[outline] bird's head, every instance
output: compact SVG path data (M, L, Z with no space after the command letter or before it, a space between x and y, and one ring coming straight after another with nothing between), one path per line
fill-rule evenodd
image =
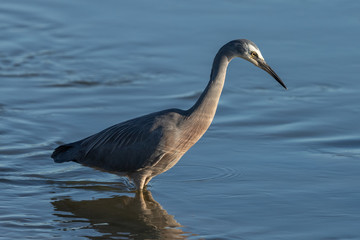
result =
M276 81L286 89L288 88L285 85L279 77L274 71L266 62L263 57L259 49L254 42L251 41L246 39L237 39L239 40L234 40L230 42L223 47L228 46L227 48L231 53L232 56L242 58L252 63L256 66L264 70L270 74Z

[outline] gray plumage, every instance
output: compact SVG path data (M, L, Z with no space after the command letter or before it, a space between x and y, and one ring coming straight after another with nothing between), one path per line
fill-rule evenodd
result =
M272 69L268 66L263 58L259 49L252 41L244 39L238 39L225 44L218 52L214 60L209 83L195 104L189 110L171 109L153 113L123 122L110 127L98 133L79 141L59 146L53 153L51 157L58 163L72 161L88 166L112 172L126 176L132 180L138 190L142 190L153 177L168 170L176 164L186 151L196 143L206 131L213 120L224 83L228 64L235 57L241 57L266 71L271 75L285 88L284 84Z

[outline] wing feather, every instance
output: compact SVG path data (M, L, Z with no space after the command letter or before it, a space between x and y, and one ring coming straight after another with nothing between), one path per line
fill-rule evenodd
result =
M146 167L158 165L161 160L163 166L159 168L167 169L167 165L171 164L172 159L180 159L176 156L173 156L168 159L162 160L164 156L168 154L170 147L176 145L178 140L178 135L176 131L178 121L182 118L184 111L177 109L170 109L143 116L123 122L110 127L98 133L79 141L61 146L55 150L52 156L56 162L74 161L89 166L99 168L105 170L119 172L130 172L137 171Z
M156 145L160 142L161 136L158 131L152 129L155 117L147 116L149 117L130 120L110 127L100 132L85 139L81 143L83 155L82 159L78 162L91 166L98 167L105 169L121 171L132 171L152 164L153 160L152 155L160 154Z

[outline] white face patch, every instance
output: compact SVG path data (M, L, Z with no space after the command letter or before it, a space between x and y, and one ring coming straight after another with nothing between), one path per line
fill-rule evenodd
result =
M258 55L259 59L264 60L264 59L259 49L255 47L254 46L249 44L248 46L250 54L252 52L256 52Z

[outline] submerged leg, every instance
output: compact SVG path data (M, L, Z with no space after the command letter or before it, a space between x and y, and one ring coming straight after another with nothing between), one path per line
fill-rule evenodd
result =
M136 188L136 190L143 190L143 189L145 186L146 185L145 182L146 177L142 174L136 173L134 173L129 176L129 177L133 182Z

